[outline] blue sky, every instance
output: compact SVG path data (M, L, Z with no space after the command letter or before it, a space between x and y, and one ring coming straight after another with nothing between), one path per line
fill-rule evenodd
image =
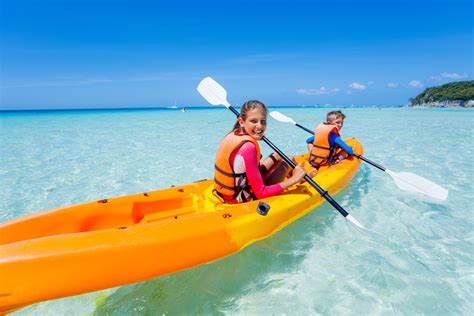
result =
M232 104L239 104L249 99L258 99L270 106L315 105L347 106L402 105L427 87L453 81L473 79L473 0L413 0L343 1L337 0L289 1L228 1L58 0L1 0L1 109L35 109L153 107L173 105L176 99L178 106L208 106L195 90L199 80L209 75L225 86Z

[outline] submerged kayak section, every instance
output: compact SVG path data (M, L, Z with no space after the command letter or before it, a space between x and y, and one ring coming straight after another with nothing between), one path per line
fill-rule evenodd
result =
M7 312L37 302L114 287L165 275L214 261L237 252L253 242L268 237L309 212L324 201L317 191L306 182L293 186L281 195L235 205L223 204L213 193L213 180L203 180L186 185L150 192L90 202L36 213L0 224L0 312ZM337 193L349 183L358 170L360 162L357 158L350 158L329 167L322 167L313 179L331 194ZM353 147L355 153L363 155L362 145L355 139L347 139L347 143ZM305 163L307 155L297 156L297 162ZM268 205L264 212L258 209L261 201Z

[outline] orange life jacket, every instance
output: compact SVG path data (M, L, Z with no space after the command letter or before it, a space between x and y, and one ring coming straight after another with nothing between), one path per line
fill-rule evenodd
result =
M315 130L314 137L313 146L310 152L309 162L313 167L318 168L323 165L329 164L332 159L337 146L331 147L329 143L329 136L332 131L340 137L339 131L336 125L332 125L321 123Z
M231 164L231 158L236 151L246 142L252 142L255 146L257 153L257 159L261 158L260 148L258 143L255 139L248 135L242 135L238 134L238 131L233 131L226 136L220 145L216 155L214 175L214 187L216 192L228 202L235 200L244 190L246 194L242 194L240 201L246 201L248 195L252 196L256 199L248 184L248 180L245 173L235 173L232 165ZM254 162L258 165L259 161Z

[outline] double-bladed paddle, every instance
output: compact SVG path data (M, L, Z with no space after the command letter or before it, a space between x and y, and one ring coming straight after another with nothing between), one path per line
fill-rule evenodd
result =
M197 88L198 92L212 105L223 105L234 113L238 118L239 112L231 106L227 100L227 92L220 84L210 77L205 77L199 84ZM323 197L350 222L360 229L366 229L329 195L328 192L323 189L307 175L305 175L304 179L317 190L319 194ZM263 135L262 140L267 144L283 158L285 162L289 164L293 169L297 165L290 159L278 148Z
M398 187L406 191L412 192L421 196L440 201L446 200L448 195L448 190L431 181L410 172L395 172L388 169L360 155L355 154L356 157L385 172L392 177ZM314 132L303 126L297 123L291 118L277 111L273 111L269 113L271 117L278 121L286 123L290 123L306 131L311 134L314 134Z

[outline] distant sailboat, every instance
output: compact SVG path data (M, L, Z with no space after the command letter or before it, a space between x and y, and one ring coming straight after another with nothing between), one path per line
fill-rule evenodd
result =
M171 109L178 109L176 98L175 97L174 104L175 105L168 107ZM180 112L187 112L188 110L184 107L183 106L180 110Z
M174 104L175 105L168 107L171 109L177 109L178 108L176 104L176 99L175 97Z

